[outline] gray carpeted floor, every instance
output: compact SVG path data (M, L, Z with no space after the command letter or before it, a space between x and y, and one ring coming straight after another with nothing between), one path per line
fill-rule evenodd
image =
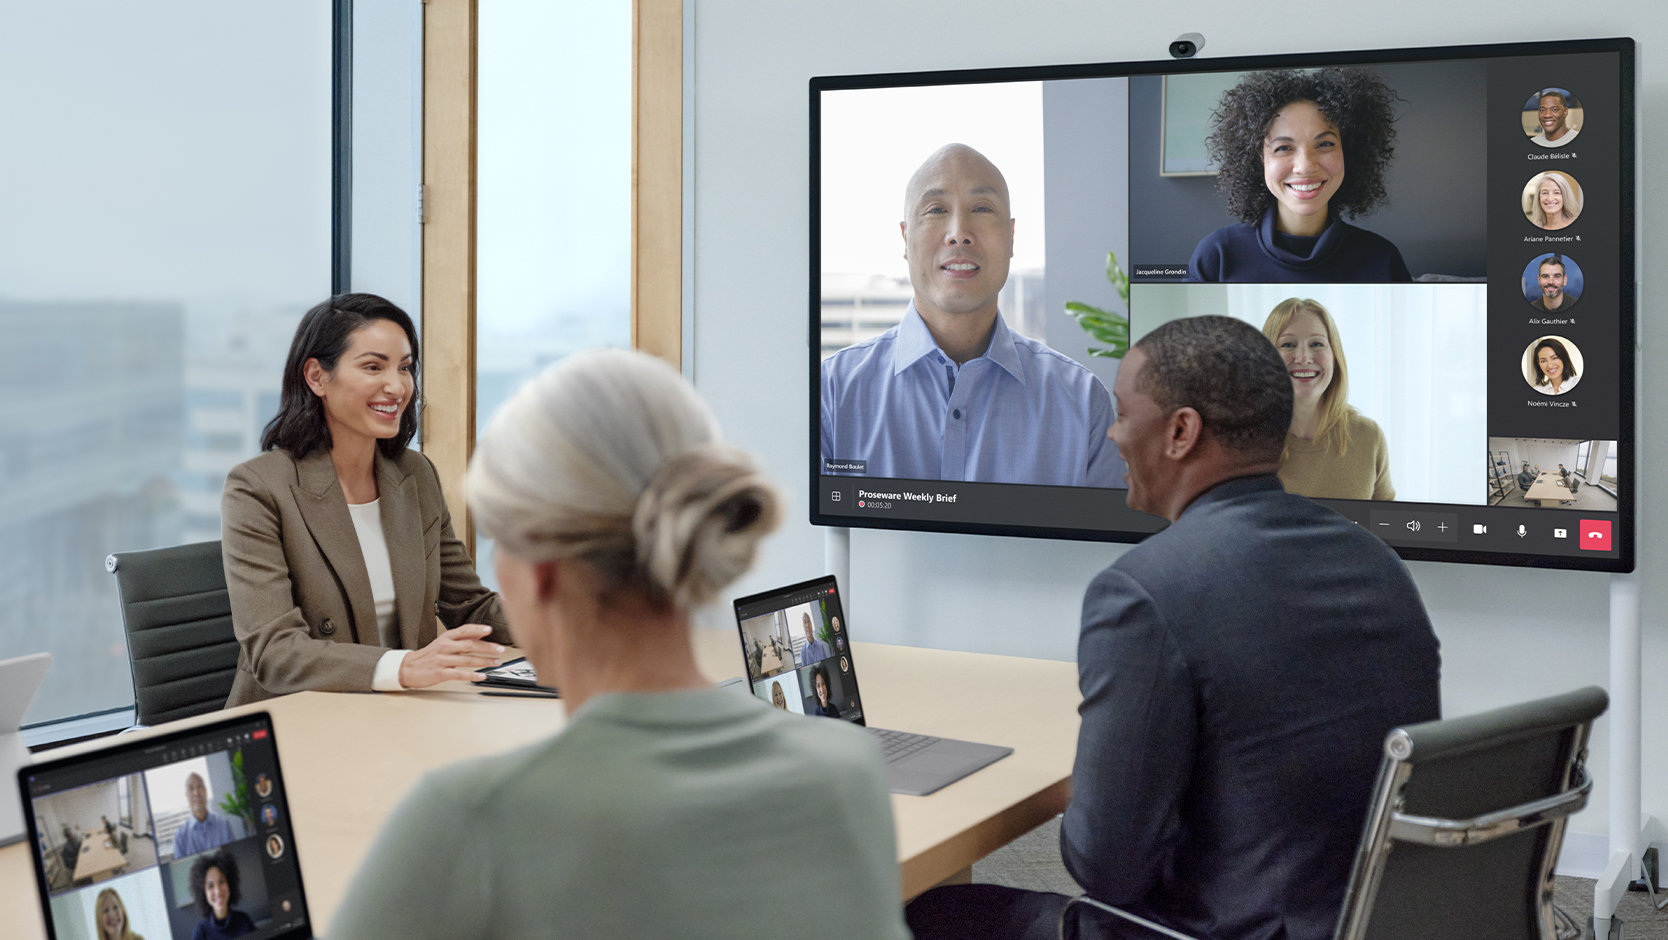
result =
M1008 885L1024 889L1074 894L1079 892L1078 886L1061 864L1058 851L1059 822L1056 818L972 866L974 882ZM1668 940L1668 911L1656 911L1645 892L1629 892L1615 915L1623 924L1622 937L1626 940ZM1561 876L1556 879L1555 903L1583 925L1590 927L1594 881Z

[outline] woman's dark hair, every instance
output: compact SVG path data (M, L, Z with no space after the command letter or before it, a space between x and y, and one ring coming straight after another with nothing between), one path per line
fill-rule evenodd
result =
M200 856L193 863L189 872L189 885L192 897L200 915L206 918L212 916L212 907L206 898L205 885L207 872L212 868L219 869L227 883L228 891L228 909L241 899L237 863L229 852L221 850L213 853Z
M1566 382L1577 377L1577 373L1575 365L1565 346L1556 338L1546 338L1536 344L1531 360L1535 374L1535 385L1546 384L1548 379L1539 363L1539 352L1543 349L1550 349L1562 362L1564 369L1563 381Z
M1258 71L1248 75L1224 94L1212 116L1213 130L1208 139L1209 153L1218 166L1217 191L1226 199L1230 213L1245 222L1258 221L1274 199L1264 180L1264 146L1270 124L1287 105L1300 101L1314 102L1326 119L1338 127L1345 170L1344 179L1327 206L1341 216L1367 215L1388 202L1382 176L1394 153L1396 93L1367 69L1330 67L1306 73L1293 70Z
M298 459L333 445L320 398L308 387L305 376L306 362L315 358L326 372L334 371L342 354L347 350L354 332L372 321L387 320L401 327L410 343L413 386L412 398L403 411L398 432L393 438L378 439L377 446L385 457L395 457L405 450L417 431L421 397L418 379L419 343L414 324L406 313L391 302L375 294L354 293L335 296L311 308L299 322L284 368L279 412L264 428L260 449L282 448Z

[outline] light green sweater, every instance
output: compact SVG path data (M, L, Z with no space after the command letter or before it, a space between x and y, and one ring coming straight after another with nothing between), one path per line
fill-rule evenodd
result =
M365 859L327 936L334 940L365 937L734 938L831 937L906 938L890 804L878 747L861 729L843 722L785 715L742 691L709 689L655 694L611 694L588 701L559 736L537 745L430 774L399 805Z

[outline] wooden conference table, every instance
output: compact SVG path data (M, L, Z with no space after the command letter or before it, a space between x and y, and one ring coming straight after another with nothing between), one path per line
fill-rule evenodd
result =
M127 860L112 836L101 830L86 833L82 839L72 877L76 880L95 879L113 872L126 864Z
M1573 495L1566 485L1561 482L1557 474L1547 472L1541 474L1525 493L1525 499L1538 501L1543 508L1551 503L1573 500Z
M1073 663L861 643L853 644L870 724L1011 746L1015 753L928 797L893 796L903 897L907 899L941 882L966 879L972 863L1044 822L1065 807L1078 727L1076 671ZM361 857L401 796L423 773L446 764L515 747L552 734L565 725L565 710L556 700L486 696L457 683L433 690L394 694L298 693L238 710L268 710L273 716L306 891L316 928L326 931ZM0 849L0 937L28 940L43 937L28 848L20 843ZM740 652L734 631L696 630L696 652L704 672L715 680L742 672ZM166 730L214 719L212 715L159 726Z

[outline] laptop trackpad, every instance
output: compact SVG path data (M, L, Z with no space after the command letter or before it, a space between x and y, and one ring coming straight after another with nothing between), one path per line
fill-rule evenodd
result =
M1012 748L994 746L954 740L942 740L887 767L890 792L908 795L927 795L1011 753Z

